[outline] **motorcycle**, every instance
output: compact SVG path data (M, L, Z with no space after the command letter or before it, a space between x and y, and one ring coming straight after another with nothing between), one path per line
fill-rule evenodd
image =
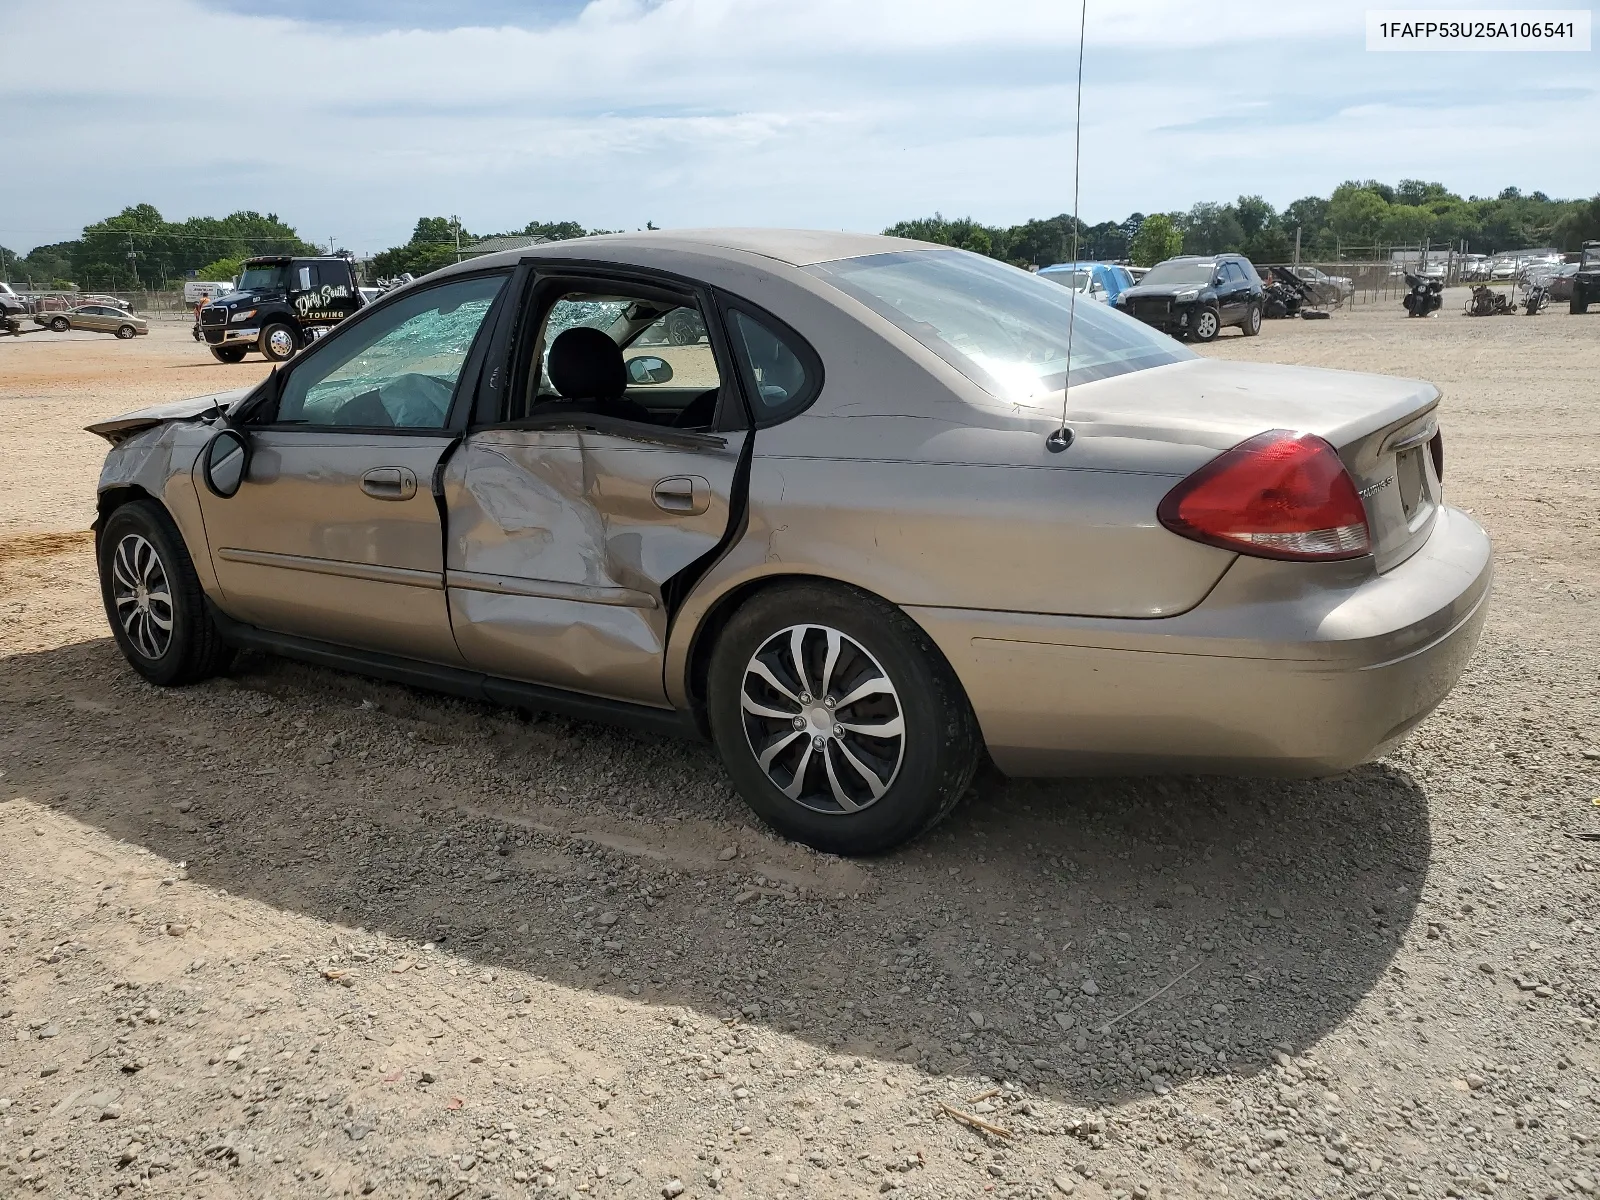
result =
M1533 316L1544 310L1550 299L1551 276L1547 274L1540 274L1529 279L1524 286L1524 297L1523 301L1525 315Z
M1515 315L1517 311L1516 304L1508 294L1496 291L1485 285L1480 284L1473 287L1471 296L1467 303L1466 310L1467 315L1478 316L1501 315Z
M1442 307L1443 280L1436 278L1426 277L1407 272L1404 278L1411 289L1403 300L1403 306L1411 317L1425 317Z

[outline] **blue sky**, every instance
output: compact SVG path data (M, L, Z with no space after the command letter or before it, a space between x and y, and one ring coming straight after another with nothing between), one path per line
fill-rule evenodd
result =
M418 214L458 215L475 232L563 218L611 228L737 224L869 229L936 210L1002 224L1070 209L1077 8L1067 0L478 0L276 0L265 18L259 0L76 0L70 5L0 4L0 102L7 116L0 152L0 242L15 249L75 236L82 224L143 200L174 218L246 208L276 212L310 238L368 252L404 240ZM1279 206L1352 177L1438 179L1462 193L1492 194L1508 184L1563 197L1600 191L1600 62L1594 54L1371 55L1364 50L1364 4L1236 0L1205 7L1189 0L1090 0L1084 110L1082 215L1092 221L1258 192Z

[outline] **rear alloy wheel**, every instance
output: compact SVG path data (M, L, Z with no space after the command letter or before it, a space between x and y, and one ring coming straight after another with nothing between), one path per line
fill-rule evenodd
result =
M1245 336L1255 336L1259 334L1262 324L1263 314L1261 306L1252 302L1247 311L1245 319L1241 327Z
M232 656L206 609L199 581L180 534L166 512L153 501L139 500L114 510L99 534L97 549L103 602L116 642L131 665L149 681L164 686L194 682L223 670Z
M260 350L270 361L281 362L291 358L299 347L299 339L294 329L286 323L277 320L267 325L260 334Z
M718 750L739 792L756 813L784 835L829 853L877 854L915 837L942 818L965 792L979 761L980 741L972 712L949 666L927 636L899 610L875 598L827 584L797 584L764 591L739 610L725 628L713 652L708 683L711 724Z
M1191 334L1193 340L1204 343L1213 341L1218 336L1221 327L1220 316L1217 310L1213 308L1203 308L1197 313L1194 319Z
M60 333L67 332L70 328L70 323L65 317L55 317L50 322L49 327L52 331Z
M212 355L220 362L230 364L236 364L243 361L247 352L246 348L242 346L218 346L210 348Z
M116 331L116 337L120 340L130 340L136 337L137 332L134 326L125 324L118 327Z

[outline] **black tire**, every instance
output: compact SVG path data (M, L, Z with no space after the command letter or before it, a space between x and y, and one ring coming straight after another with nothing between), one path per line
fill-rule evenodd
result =
M211 348L212 355L220 362L228 364L236 364L243 361L247 352L246 346L216 346Z
M270 322L260 330L259 350L269 361L280 362L289 360L301 345L300 336L291 324L280 320Z
M1259 304L1252 302L1248 308L1241 329L1245 336L1255 336L1259 334L1261 327L1263 315L1262 309Z
M875 597L832 583L797 583L764 590L741 607L722 630L712 652L708 681L709 718L715 744L735 787L753 810L782 835L828 853L863 855L881 853L919 836L949 813L967 789L982 758L982 742L975 717L954 672L928 636L899 609ZM833 685L821 706L809 697L791 665L792 630L803 627L801 658L807 675L819 691L832 633L838 638ZM829 737L791 728L791 719L830 725L839 711L854 719ZM745 712L745 696L757 704L772 703L814 715L768 718ZM800 691L792 700L750 672L759 653L771 676ZM835 709L833 702L880 681L888 686ZM857 735L860 729L892 729L898 716L899 736ZM791 800L770 771L789 780L799 794ZM764 768L754 746L765 739L762 749L774 752ZM859 807L847 809L836 798L842 793ZM759 695L746 693L747 681Z
M70 331L70 323L67 318L57 316L50 321L49 328L53 331L58 333Z
M103 602L114 637L127 660L145 679L162 686L178 686L202 680L224 671L233 656L205 607L201 586L179 530L164 509L152 500L137 500L114 510L97 537L97 554ZM143 594L128 586L129 581L146 585ZM170 622L168 630L160 627L162 618Z
M1573 295L1569 301L1569 314L1574 315L1586 314L1589 303L1586 297L1580 299L1579 293L1575 290Z
M126 324L118 327L115 336L120 340L131 340L137 336L137 331L134 326Z
M1200 308L1196 312L1189 331L1190 338L1196 342L1207 343L1214 341L1220 332L1222 325L1219 311L1214 308Z

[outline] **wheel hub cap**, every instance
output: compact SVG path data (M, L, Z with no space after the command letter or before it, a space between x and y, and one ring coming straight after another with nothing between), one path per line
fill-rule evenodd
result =
M170 649L174 619L170 589L164 566L151 543L138 534L127 534L119 541L113 553L111 567L113 597L117 619L133 648L142 656L151 659L160 659Z
M855 813L880 800L894 781L903 762L905 736L902 706L892 681L877 660L854 639L829 626L809 624L790 626L770 636L749 660L742 683L741 708L748 745L763 773L786 797L814 811L831 814Z

